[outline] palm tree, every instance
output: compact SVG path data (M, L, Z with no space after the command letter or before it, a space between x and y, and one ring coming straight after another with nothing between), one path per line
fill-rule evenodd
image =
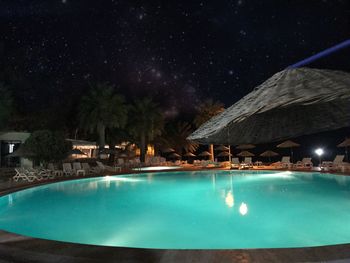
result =
M88 94L82 98L80 107L79 116L80 122L82 127L90 132L97 131L98 137L99 148L103 149L105 145L106 135L106 128L122 128L126 125L127 119L127 108L124 102L124 97L114 93L114 87L107 83L98 83L92 86Z
M215 103L212 99L208 99L203 102L196 107L197 113L197 114L194 120L196 127L200 126L216 115L224 111L224 105L220 102L216 101Z
M187 139L187 138L193 131L192 125L187 122L184 122L180 121L175 123L171 123L167 125L165 134L162 136L163 140L163 144L174 149L177 153L182 154L182 151L189 152L195 152L199 146L199 144L195 142L188 140Z
M133 104L130 108L129 123L130 127L129 128L131 132L139 143L140 151L140 158L141 162L145 162L146 149L148 142L152 141L156 136L160 135L162 130L163 124L163 117L161 111L156 103L149 97L145 97L141 99L136 99Z
M211 99L207 99L209 100L206 100L197 107L197 114L194 120L196 127L198 127L209 120L216 115L224 111L224 105L220 102L215 102ZM209 146L209 151L211 154L212 161L214 158L214 153L213 146L211 143Z

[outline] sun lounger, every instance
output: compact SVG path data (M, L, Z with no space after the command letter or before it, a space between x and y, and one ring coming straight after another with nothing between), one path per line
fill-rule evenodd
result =
M71 176L75 175L75 171L72 168L71 164L69 163L63 163L62 168L63 166L63 172L65 176Z
M323 161L321 165L321 169L324 170L328 171L329 170L337 170L344 164L343 159L344 161L344 155L336 155L335 159L332 161Z
M75 175L80 176L78 175L85 176L85 170L84 170L79 162L73 162L73 168Z
M105 166L102 162L96 161L96 162L98 166L102 171L106 171L113 172L121 171L121 167L117 166L113 167L106 165Z
M16 174L14 175L12 179L17 182L17 181L21 180L25 181L32 182L38 178L34 174L23 168L15 168L15 170Z
M53 163L49 163L48 166L48 170L50 170L52 174L56 177L62 177L64 175L62 170L56 168L54 164Z
M313 163L311 161L312 158L306 157L308 158L303 158L302 161L298 161L295 166L295 168L300 169L311 169L313 167Z
M239 169L246 169L253 168L252 158L250 157L245 157L243 162L240 165Z
M88 175L99 174L101 171L101 169L97 167L90 167L89 163L82 163L82 169L86 172L84 173Z
M231 168L234 169L239 169L240 167L240 165L239 158L232 158L231 163Z

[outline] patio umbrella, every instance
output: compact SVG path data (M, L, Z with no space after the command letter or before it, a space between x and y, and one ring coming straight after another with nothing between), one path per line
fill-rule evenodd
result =
M196 157L196 155L190 152L185 153L183 156L188 157Z
M220 151L228 151L229 149L230 148L223 145L219 145L221 146L216 147L215 150Z
M222 152L216 156L221 157L227 157L233 155L227 152Z
M239 153L238 152L237 156L244 157L251 157L256 156L254 154L248 151L243 151Z
M285 141L281 143L276 146L278 148L290 148L291 156L291 160L293 163L293 148L298 147L301 145L290 140L286 140L288 141Z
M168 158L177 159L181 158L181 156L175 152L171 153L168 157Z
M235 148L237 149L244 150L252 149L256 147L255 145L251 144L241 144L243 145L239 145Z
M341 147L345 148L345 157L347 162L348 160L348 148L350 145L350 138L346 138L344 141L337 145L337 147Z
M269 158L269 162L271 162L271 157L277 156L280 155L276 152L269 150L268 150L264 152L259 155L263 157L267 157Z
M165 148L161 150L163 153L171 153L176 151L172 148L168 147L169 148Z
M272 142L314 133L336 129L350 126L350 73L338 71L306 68L288 68L282 71L278 72L236 103L201 126L187 138L205 144L245 144L249 143L256 144Z

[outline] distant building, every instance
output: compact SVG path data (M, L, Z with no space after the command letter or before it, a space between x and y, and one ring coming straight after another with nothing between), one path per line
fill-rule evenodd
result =
M24 132L0 132L0 167L24 167L22 166L28 167L32 167L32 161L19 155L14 154L16 150L18 150L21 145L30 137L30 133ZM8 156L12 154L11 158Z

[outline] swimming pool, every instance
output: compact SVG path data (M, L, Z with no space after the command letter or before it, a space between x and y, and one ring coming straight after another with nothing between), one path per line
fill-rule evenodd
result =
M214 171L184 172L175 172L139 174L77 180L57 183L31 188L0 197L0 229L28 236L62 241L110 246L175 249L224 249L247 248L274 248L316 246L350 243L350 178L343 176L314 173L277 172L261 171Z

